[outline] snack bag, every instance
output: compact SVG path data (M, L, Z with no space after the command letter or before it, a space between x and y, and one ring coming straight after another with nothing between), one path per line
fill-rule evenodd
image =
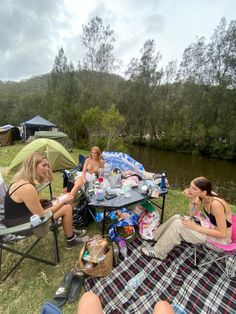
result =
M140 219L138 224L139 228L139 232L142 238L146 239L147 240L152 240L153 238L153 233L159 225L160 223L160 216L158 211L152 211L154 212L149 212L147 213Z

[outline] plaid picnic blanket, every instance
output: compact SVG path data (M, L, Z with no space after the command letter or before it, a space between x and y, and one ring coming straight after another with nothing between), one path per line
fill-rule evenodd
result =
M236 313L236 278L229 280L225 276L215 264L205 266L200 270L194 268L192 247L188 244L184 243L174 248L163 262L147 257L141 253L141 247L150 245L137 237L132 242L127 243L128 251L128 258L122 261L112 272L108 277L100 278L96 278L88 277L85 281L85 290L92 291L100 297L105 313L120 314L126 313L145 314L152 313L155 303L159 300L166 300L173 304L179 305L188 313ZM130 289L125 288L129 280L138 274L141 278L140 283L136 288ZM205 255L201 250L198 256L203 260Z

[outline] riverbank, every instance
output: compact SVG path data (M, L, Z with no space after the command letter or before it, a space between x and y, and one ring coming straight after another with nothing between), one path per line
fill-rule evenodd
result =
M208 177L213 184L213 190L223 196L229 202L236 205L236 162L233 162L225 160L194 156L186 154L160 150L144 146L129 146L129 152L132 157L142 163L147 171L158 172L167 171L167 176L172 189L184 190L190 183L194 177L203 176Z
M232 147L230 152L229 148L224 141L218 140L217 142L215 138L213 147L209 147L211 143L210 138L208 144L199 142L197 140L192 142L188 139L182 139L182 141L171 140L169 137L167 138L151 139L149 133L141 139L138 137L130 136L128 141L133 145L144 146L161 150L164 150L172 152L177 152L200 157L204 157L220 159L225 160L236 161L235 153L232 149Z

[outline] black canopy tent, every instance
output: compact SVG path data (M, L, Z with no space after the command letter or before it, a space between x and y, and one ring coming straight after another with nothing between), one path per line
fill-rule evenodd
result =
M21 137L26 141L29 136L33 136L36 130L37 131L52 131L52 129L57 127L55 124L37 115L33 118L32 119L21 123L21 125L23 128L23 134L25 134Z

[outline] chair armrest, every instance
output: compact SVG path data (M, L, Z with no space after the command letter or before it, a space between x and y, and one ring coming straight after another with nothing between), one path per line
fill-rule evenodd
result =
M8 227L0 229L0 237L1 237L8 234L17 234L17 233L29 230L32 230L44 224L50 219L51 219L53 215L51 211L48 211L47 213L42 216L41 217L41 222L40 224L36 226L32 226L31 223L32 222L28 222L17 226L6 228Z

